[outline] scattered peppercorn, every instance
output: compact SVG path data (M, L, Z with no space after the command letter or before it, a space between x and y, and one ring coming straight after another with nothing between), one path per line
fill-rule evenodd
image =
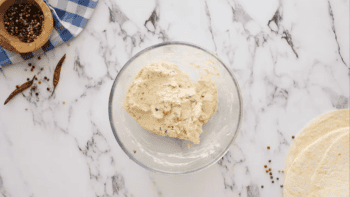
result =
M266 170L266 173L270 172L268 171L270 170Z
M272 172L268 173L271 175L272 175Z
M271 163L271 160L268 161Z
M16 84L16 88L19 88L18 84L17 86Z
M273 176L270 176L271 179L273 179Z
M271 182L274 183L274 181Z
M267 146L267 149L270 149L270 146Z
M269 168L269 171L271 171L271 168Z
M39 81L38 84L41 84L41 81Z
M27 69L24 70L27 71Z
M263 184L262 186L261 184L261 188L264 188Z
M43 68L40 69L43 70Z
M159 109L155 108L156 111L159 111L157 110Z
M28 63L28 66L32 66L32 64L30 63Z
M283 169L282 172L283 173L284 173Z
M136 153L136 150L133 150L134 153Z
M40 95L38 94L40 93L36 93L36 96Z
M279 180L278 176L276 179Z
M47 81L49 81L49 78L47 78Z
M283 185L280 185L281 188L283 188Z
M294 137L296 136L292 136L292 139L296 138Z
M47 79L46 75L44 78L45 79Z
M27 82L28 81L31 79L27 78Z
M264 165L265 168L267 168L267 165Z
M50 91L50 88L47 88L47 91Z
M39 55L38 60L41 60L41 57Z

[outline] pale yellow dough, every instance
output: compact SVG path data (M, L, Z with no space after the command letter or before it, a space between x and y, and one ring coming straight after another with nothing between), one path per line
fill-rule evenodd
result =
M164 136L168 136L191 141L196 144L200 144L200 135L203 131L202 128L203 124L208 122L213 112L216 111L218 103L218 92L215 84L208 75L202 75L197 83L193 83L187 74L179 69L177 65L171 63L161 62L153 62L153 63L141 69L137 74L129 88L122 106L140 125L150 132Z

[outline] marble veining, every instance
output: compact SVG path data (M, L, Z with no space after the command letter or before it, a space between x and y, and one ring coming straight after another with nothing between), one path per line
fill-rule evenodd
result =
M292 142L291 136L296 134L310 121L317 116L331 110L349 108L349 0L290 1L284 0L192 0L135 0L131 1L117 0L100 0L93 16L79 37L44 55L41 60L30 60L37 67L32 73L25 62L0 69L0 100L4 101L16 86L25 82L35 74L39 78L35 83L38 87L38 96L28 90L20 94L6 105L0 105L0 196L8 197L27 196L105 196L220 196L259 197L282 196L284 159ZM129 159L116 142L109 124L107 103L113 81L124 64L134 55L146 47L166 41L184 41L199 45L215 53L233 70L240 85L244 102L244 118L239 136L226 155L210 167L194 174L176 176L164 175L147 171ZM53 96L45 89L52 88L52 75L56 64L65 53L67 57L62 70L60 82ZM266 172L265 165L272 169L272 175ZM46 75L50 80L43 80Z

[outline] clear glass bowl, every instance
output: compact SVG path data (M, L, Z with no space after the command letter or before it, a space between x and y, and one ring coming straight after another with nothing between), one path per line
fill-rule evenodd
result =
M168 42L149 47L138 53L129 60L120 71L117 76L112 87L109 100L109 116L112 130L116 139L120 146L129 157L138 164L147 169L153 171L172 174L183 174L197 171L205 168L213 164L226 154L229 147L236 138L238 134L242 119L242 109L243 105L239 86L233 74L227 66L215 55L202 48L189 43L177 42ZM203 126L203 132L200 137L201 142L197 145L189 141L166 137L150 133L141 126L121 107L128 89L138 71L145 66L155 61L173 62L178 65L180 69L186 72L195 83L199 78L199 70L189 63L193 63L207 69L213 70L208 60L213 61L218 69L221 77L212 77L216 82L218 90L218 110L214 112L211 120Z

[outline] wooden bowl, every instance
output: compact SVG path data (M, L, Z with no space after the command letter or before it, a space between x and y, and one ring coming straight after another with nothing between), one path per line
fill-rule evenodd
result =
M1 46L10 51L20 53L26 53L34 51L40 48L47 42L50 37L52 33L53 27L53 19L52 14L49 8L43 0L0 0L0 46ZM4 16L5 12L11 5L15 4L19 4L22 3L32 3L38 7L43 13L44 17L41 34L36 37L33 42L30 43L22 42L18 37L10 35L10 33L5 29Z

